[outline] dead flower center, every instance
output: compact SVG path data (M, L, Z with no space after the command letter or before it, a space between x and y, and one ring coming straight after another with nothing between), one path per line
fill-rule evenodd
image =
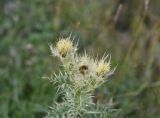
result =
M83 65L79 67L79 70L81 74L85 75L88 71L88 66L87 65Z

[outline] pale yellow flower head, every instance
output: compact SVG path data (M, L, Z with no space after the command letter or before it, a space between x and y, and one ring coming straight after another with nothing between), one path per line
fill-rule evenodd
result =
M70 53L73 49L73 42L68 38L65 39L63 38L58 41L56 46L59 53L62 57L65 57L67 53Z
M88 76L95 74L95 72L96 64L93 59L86 54L83 56L78 57L78 68L79 72L83 75Z
M109 74L110 68L110 61L108 62L103 61L105 60L100 60L100 62L98 64L96 71L97 76L102 76L102 77L106 75L108 72Z

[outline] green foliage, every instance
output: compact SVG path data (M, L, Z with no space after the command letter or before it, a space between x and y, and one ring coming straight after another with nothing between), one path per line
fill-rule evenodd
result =
M49 78L53 83L57 84L58 87L57 96L61 96L62 101L60 102L58 102L54 101L54 103L48 112L46 118L115 118L119 115L120 115L119 111L117 110L112 109L109 107L98 104L93 103L93 102L92 98L94 97L92 94L93 91L87 92L87 88L81 89L77 89L69 79L67 75L59 74L61 75Z
M103 104L113 99L114 108L121 108L124 116L128 118L160 118L160 95L159 85L160 75L160 65L159 60L160 45L159 41L160 37L160 25L159 21L160 17L159 10L160 5L160 0L91 0L81 0L77 1L65 0L14 0L0 0L0 117L5 118L29 118L39 118L44 117L47 110L46 106L50 106L53 100L57 98L55 89L49 84L47 80L40 78L48 75L54 71L58 70L59 61L54 61L48 56L50 52L48 49L48 44L55 42L57 37L61 34L64 36L72 32L75 37L79 40L80 47L79 51L82 52L84 47L90 52L95 55L97 54L102 55L106 50L112 54L112 60L113 66L118 65L115 74L110 81L106 83L95 92L99 103ZM149 2L147 6L147 1Z

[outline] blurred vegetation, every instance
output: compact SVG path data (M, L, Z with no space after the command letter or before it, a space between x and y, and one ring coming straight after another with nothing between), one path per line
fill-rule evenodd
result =
M57 64L57 60L52 58L48 45L50 43L54 43L60 35L63 36L68 36L72 31L72 36L79 41L80 47L79 52L83 52L85 46L88 52L94 55L98 54L101 55L105 52L112 54L113 66L118 65L116 73L107 84L95 91L98 101L105 104L108 101L113 100L113 107L121 109L124 117L127 118L160 118L160 37L160 0L104 0L71 0L22 0L1 0L0 3L0 118L39 118L43 117L48 109L47 107L52 104L53 99L57 99L54 95L55 90L48 80L43 79L44 76L50 76L50 74L58 68Z

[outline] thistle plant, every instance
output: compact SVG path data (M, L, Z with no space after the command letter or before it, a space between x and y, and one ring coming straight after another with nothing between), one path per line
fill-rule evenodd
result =
M61 102L59 102L55 101L50 109L47 114L46 118L109 118L111 114L112 116L114 110L110 108L106 105L102 105L93 102L93 94L94 90L100 86L105 82L109 80L107 79L109 75L113 74L113 73L115 69L111 69L111 57L108 55L104 54L104 55L101 59L95 58L97 59L94 59L85 52L82 56L77 54L77 49L78 43L74 43L74 40L72 40L71 37L66 38L60 38L56 44L57 45L50 45L50 50L51 48L52 55L59 58L62 64L61 66L62 68L59 72L59 74L55 74L51 77L49 79L56 87L57 85L57 95L62 97L61 98Z

